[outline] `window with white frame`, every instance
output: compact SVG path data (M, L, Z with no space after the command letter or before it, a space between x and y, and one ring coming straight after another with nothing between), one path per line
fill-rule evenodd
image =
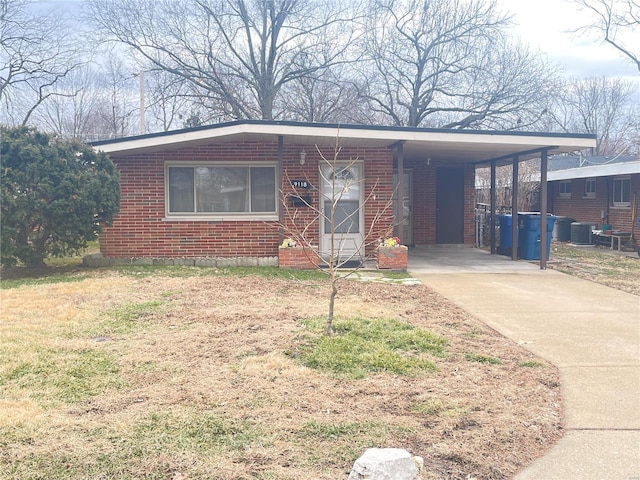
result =
M243 218L272 216L277 213L276 164L267 164L263 163L251 165L244 164L234 165L215 163L203 163L193 164L166 164L166 208L168 216L207 216L212 217L225 216L230 217L237 216Z
M596 179L594 178L587 178L585 181L585 197L591 198L595 198L596 194Z
M613 202L614 206L630 206L630 177L618 177L613 179Z
M571 196L571 182L569 181L562 181L560 182L559 183L559 197L568 198L572 197Z

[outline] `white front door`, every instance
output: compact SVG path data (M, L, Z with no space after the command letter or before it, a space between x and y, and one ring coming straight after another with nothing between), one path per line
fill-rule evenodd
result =
M363 202L364 186L363 163L350 163L341 165L324 166L321 171L322 199L321 209L323 216L320 227L320 250L323 257L328 258L333 254L333 258L338 261L361 260L364 256L364 213L361 208Z

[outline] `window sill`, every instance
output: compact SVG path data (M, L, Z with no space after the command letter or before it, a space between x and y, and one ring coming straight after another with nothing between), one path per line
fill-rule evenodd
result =
M215 222L217 223L247 221L245 222L262 221L278 221L279 219L278 214L270 214L266 215L216 215L190 216L186 215L182 216L166 216L162 221L169 222Z
M615 204L612 206L610 207L613 209L630 209L630 203L628 204Z

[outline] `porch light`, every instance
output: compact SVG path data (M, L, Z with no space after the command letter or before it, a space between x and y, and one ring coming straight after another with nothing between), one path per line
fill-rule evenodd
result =
M300 152L300 159L299 161L300 165L305 165L306 161L306 152L303 148Z

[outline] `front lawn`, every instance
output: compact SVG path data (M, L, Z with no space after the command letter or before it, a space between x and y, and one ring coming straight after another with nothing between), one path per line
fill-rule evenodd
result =
M283 277L277 270L251 271L164 267L58 271L52 276L37 274L28 283L15 278L2 281L0 337L0 478L8 480L57 479L345 479L355 459L371 446L404 448L425 458L424 479L508 478L546 451L562 434L559 384L557 369L504 338L424 286L343 281L336 305L335 336L329 339L321 335L329 288L321 276Z

